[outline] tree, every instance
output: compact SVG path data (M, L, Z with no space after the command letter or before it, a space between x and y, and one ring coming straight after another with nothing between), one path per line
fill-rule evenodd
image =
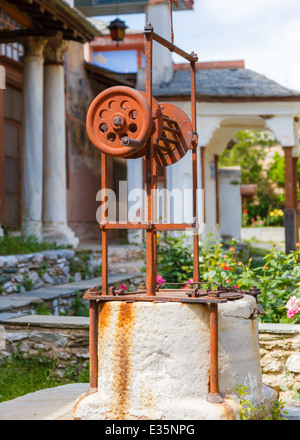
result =
M263 132L247 130L241 130L236 133L233 147L226 149L219 159L220 166L231 166L233 165L241 167L241 184L257 184L257 196L255 200L247 202L247 207L250 217L266 217L275 199L272 185L264 167L264 160L267 154L267 148L276 144L275 138L269 132Z
M220 154L219 162L221 166L228 166L237 165L241 167L241 184L265 183L266 179L263 173L263 161L267 155L266 147L272 146L275 144L275 140L269 133L256 131L242 130L235 133L235 143L233 147L229 149L227 148L221 156Z

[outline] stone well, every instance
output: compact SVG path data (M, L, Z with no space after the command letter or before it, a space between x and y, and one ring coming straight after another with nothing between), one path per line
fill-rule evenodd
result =
M246 385L249 397L254 406L262 404L269 408L277 396L277 392L263 384L260 360L257 316L253 313L257 304L253 297L246 295L241 299L218 305L218 333L219 391L225 399L222 403L214 404L207 401L209 389L210 351L210 319L209 304L185 304L178 302L161 303L109 301L99 304L98 349L98 388L78 398L73 413L74 419L89 420L216 420L220 419L233 420L239 419L239 395L236 389L238 385Z

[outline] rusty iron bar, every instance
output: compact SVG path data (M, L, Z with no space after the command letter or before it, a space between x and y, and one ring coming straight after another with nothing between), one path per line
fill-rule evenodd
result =
M173 22L173 16L172 12L173 12L172 4L172 0L169 0L170 8L170 15L171 31L171 43L174 44L174 39Z
M108 232L106 229L102 229L102 294L107 296L108 292ZM103 153L101 153L101 188L105 196L105 191L107 187L107 156ZM106 214L105 212L104 205L103 203L102 212L102 221L105 221Z
M90 300L89 315L89 351L90 373L90 390L97 389L98 385L98 325L98 305L96 300ZM93 291L91 289L89 292Z
M198 164L197 143L195 138L197 133L196 116L196 68L194 59L191 63L191 103L192 125L193 133L194 137L193 141L192 160L192 167L193 173L192 177L193 181L193 221L197 222L198 217L197 202L198 176ZM193 237L193 280L196 282L200 280L199 259L199 239L198 234L194 234Z
M156 242L156 235L154 229L147 229L146 232L146 296L155 296L155 290L156 282L155 278L156 270L154 266L155 264ZM146 151L146 174L148 177L146 182L147 196L147 221L152 224L152 200L153 178L154 149L153 146L153 138L151 135L147 142ZM146 97L150 110L151 115L152 113L152 80L153 58L153 45L152 32L145 34L145 46L146 68Z
M151 34L154 41L155 41L167 48L172 52L173 52L190 62L194 61L196 62L198 61L198 57L197 56L196 58L194 54L189 54L184 51L164 38L154 32L153 33L153 28L149 23L144 29L144 34L147 35Z
M169 293L166 288L165 291L161 291L154 295L150 296L145 292L136 292L125 294L117 294L104 296L100 293L94 293L86 292L83 299L94 300L100 302L111 302L115 301L136 302L140 301L143 302L176 302L198 304L196 303L207 304L213 304L226 303L228 299L220 297L204 296L195 297L189 296L183 293L174 294L173 288Z
M153 174L154 178L153 187L153 212L152 217L155 222L157 221L157 168L157 164L155 160L153 162ZM154 228L153 233L153 251L154 249L153 262L154 266L153 271L153 281L154 288L157 284L157 230L158 229ZM154 145L153 148L154 150Z
M100 222L100 228L109 230L112 229L143 229L148 230L146 229L157 231L177 231L197 228L197 224L193 223L192 224L186 223L174 224L164 223L158 224L160 223L134 223L126 222L122 223L104 222Z
M211 303L210 306L210 388L207 400L212 403L223 403L224 401L223 396L219 393L218 372L218 303Z

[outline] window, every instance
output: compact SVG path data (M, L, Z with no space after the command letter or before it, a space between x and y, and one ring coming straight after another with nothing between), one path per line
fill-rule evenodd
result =
M5 56L14 60L14 61L21 62L24 51L23 50L23 46L20 44L16 42L12 43L6 44L0 44L0 55ZM16 22L6 15L2 13L0 13L0 29L7 28L13 30L19 29L19 25Z

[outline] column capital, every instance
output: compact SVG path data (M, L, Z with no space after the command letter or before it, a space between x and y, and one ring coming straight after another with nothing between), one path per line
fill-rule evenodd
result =
M38 37L32 36L31 36L24 38L20 39L20 43L24 46L25 57L28 56L43 57L43 50L47 43L47 39L41 36L36 36Z
M66 51L68 50L69 46L69 42L65 40L64 41L60 35L59 37L51 38L48 40L48 44L45 46L44 51L45 64L63 64L63 58Z

